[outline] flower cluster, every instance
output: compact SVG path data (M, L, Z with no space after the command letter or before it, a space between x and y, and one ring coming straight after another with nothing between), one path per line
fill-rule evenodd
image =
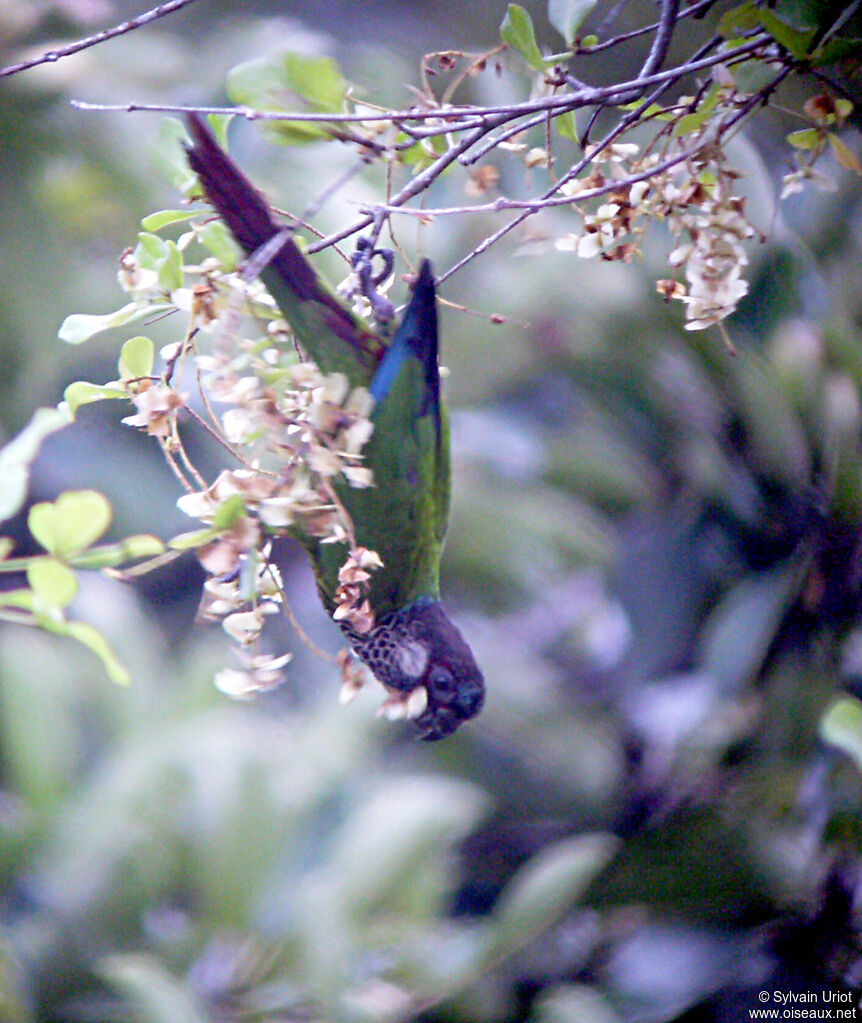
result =
M223 669L215 680L221 690L240 697L274 684L290 655L273 657L258 650L266 617L287 607L282 580L270 557L273 536L297 534L347 546L348 554L340 572L335 615L361 633L375 627L367 593L372 572L382 563L376 553L356 546L351 520L338 497L337 485L373 486L372 472L363 464L362 450L371 435L373 399L365 388L351 388L345 374L323 374L315 364L299 360L287 327L260 283L223 269L221 260L211 255L197 265L182 262L193 241L204 241L203 229L195 224L174 244L155 235L121 257L119 281L142 310L160 306L183 310L190 318L186 339L161 350L166 365L161 375L120 382L137 410L123 421L156 437L188 491L177 505L203 527L174 539L173 547L194 550L208 574L201 601L200 616L219 620L236 644L242 667ZM182 442L177 418L184 413L211 434L233 455L234 467L224 469L209 486L198 475ZM198 400L177 389L172 378L193 376L200 392Z
M731 168L720 142L722 121L735 115L746 101L727 72L720 68L715 70L711 98L706 106L711 116L690 115L690 123L680 116L660 151L642 152L636 143L616 142L591 154L592 172L564 184L560 190L571 198L583 221L583 231L557 240L557 247L587 258L629 261L640 252L640 240L650 220L665 223L677 244L668 257L671 267L684 271L685 283L672 279L658 282L660 294L686 304L686 329L699 330L717 324L732 313L749 288L743 276L748 259L742 243L758 234L745 216L745 200L737 192L738 172ZM601 204L591 211L583 207L595 192L602 192ZM685 97L678 104L685 107Z
M808 99L803 107L803 114L812 126L791 132L787 137L788 143L795 148L794 159L797 169L783 177L782 199L803 190L808 182L820 191L833 192L838 186L831 178L815 169L814 165L829 147L838 166L862 175L862 165L854 153L837 134L837 130L843 127L853 110L853 104L845 98L835 98L827 94L820 94Z
M347 559L340 569L338 575L339 584L335 592L336 608L333 614L334 620L347 622L356 633L364 634L373 630L375 622L373 612L367 597L368 584L371 578L371 572L382 566L382 561L376 552L363 547L356 547L350 551Z

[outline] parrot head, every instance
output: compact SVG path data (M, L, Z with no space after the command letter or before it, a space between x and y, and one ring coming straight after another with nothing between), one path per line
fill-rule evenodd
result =
M484 682L469 646L447 616L438 600L422 598L387 617L368 634L358 634L348 626L345 630L355 654L368 666L379 682L389 689L409 693L422 686L427 694L427 706L414 720L423 740L439 740L453 733L461 723L477 714L484 702Z

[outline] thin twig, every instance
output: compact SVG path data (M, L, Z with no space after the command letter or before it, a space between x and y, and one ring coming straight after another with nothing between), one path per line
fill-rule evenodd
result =
M618 35L589 47L583 46L575 48L575 55L589 56L614 46L657 30L662 22L655 22L648 25ZM678 21L690 16L696 16L715 4L717 0L702 0L678 13L676 20Z
M276 588L281 598L281 608L290 625L294 629L302 643L316 656L329 663L337 663L337 658L323 649L314 642L299 622L288 602L286 592L279 574L275 572L273 564L268 558L265 563L265 569Z
M375 114L280 112L259 110L244 106L222 107L191 105L144 103L106 104L75 100L70 101L77 110L101 112L157 112L164 113L237 116L252 120L322 123L358 122L373 123L384 122L399 125L403 121L421 121L431 119L448 119L450 123L445 130L451 132L462 131L464 126L476 128L478 118L488 131L513 118L547 110L564 112L603 102L615 103L620 101L620 97L634 90L679 79L685 75L710 68L720 63L733 63L773 43L771 36L763 32L738 47L700 60L688 61L663 71L618 84L596 87L580 87L569 93L543 97L516 104L480 107L457 107L429 110L416 109Z
M0 69L0 78L12 75L46 63L54 63L61 59L126 33L130 32L193 3L196 0L170 0L136 17L111 28L62 47L45 52L37 57Z

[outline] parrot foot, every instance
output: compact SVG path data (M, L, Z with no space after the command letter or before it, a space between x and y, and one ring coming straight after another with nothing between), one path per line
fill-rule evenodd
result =
M369 239L360 236L357 242L357 247L351 258L351 265L357 276L362 295L368 300L375 317L380 324L386 324L394 318L395 312L393 304L377 290L392 275L394 264L394 255L391 250L375 248ZM383 268L375 274L372 261L379 256L383 262Z

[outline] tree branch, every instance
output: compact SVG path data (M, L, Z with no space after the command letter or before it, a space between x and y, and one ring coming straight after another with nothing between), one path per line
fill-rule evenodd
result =
M194 0L171 0L123 23L62 47L43 53L37 57L0 69L0 78L12 75L46 63L54 63L58 60L137 29L149 23L176 11L196 1Z

